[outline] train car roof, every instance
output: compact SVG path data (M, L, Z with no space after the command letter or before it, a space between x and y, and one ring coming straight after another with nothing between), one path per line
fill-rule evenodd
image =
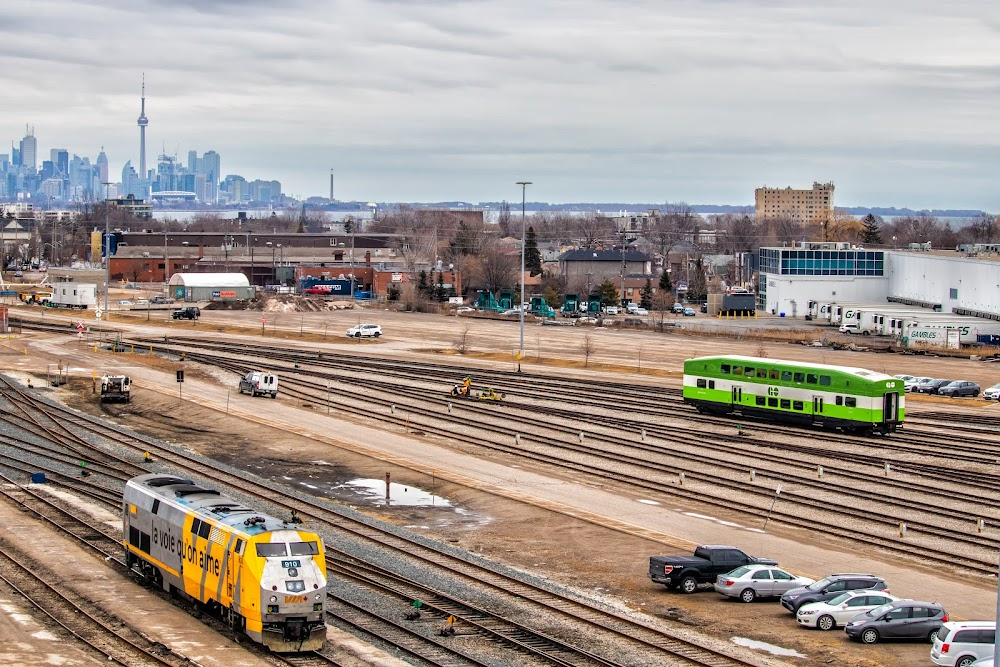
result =
M757 365L771 365L792 366L822 370L842 372L857 376L870 381L894 380L899 379L888 375L862 368L814 363L736 355L728 356L711 356L688 359L684 363L713 360L742 362Z
M129 480L128 484L142 489L152 496L175 503L198 514L199 516L230 527L236 531L251 536L279 530L298 530L297 524L270 516L224 496L217 490L200 486L191 480L167 474L152 473L139 476ZM249 519L255 520L248 524Z

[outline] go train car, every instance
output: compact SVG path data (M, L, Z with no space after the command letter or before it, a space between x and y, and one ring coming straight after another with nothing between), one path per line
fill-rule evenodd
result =
M903 423L905 391L902 380L861 368L795 362L745 356L714 356L689 359L684 362L683 400L701 412L733 415L841 429L847 433L871 434L875 432L886 434L896 431Z
M275 652L297 652L321 649L326 639L325 612L326 585L324 548L320 536L299 529L294 513L291 522L268 517L212 490L175 476L154 473L137 476L126 483L123 498L123 542L127 565L158 586L201 604L236 629Z

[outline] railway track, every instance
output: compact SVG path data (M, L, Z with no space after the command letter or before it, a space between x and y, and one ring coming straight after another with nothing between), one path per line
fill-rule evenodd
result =
M668 485L683 471L693 480L718 488L728 488L749 497L743 502L726 501L708 493L696 498L688 491L673 490L672 494L707 502L716 506L760 516L773 496L776 483L786 483L848 497L852 501L816 499L787 490L782 500L816 512L832 512L854 524L854 537L919 557L922 547L887 538L886 531L906 522L908 529L939 540L959 542L984 551L996 547L997 540L972 532L972 528L983 515L1000 524L1000 516L990 516L991 509L981 507L963 511L947 504L899 499L894 492L845 487L845 477L863 481L866 473L853 473L844 467L828 466L829 475L824 481L806 475L803 462L795 463L803 472L793 476L757 468L761 477L772 479L772 487L760 487L703 471L704 453L672 451L612 434L588 432L587 439L662 454L687 463L688 467L655 465L619 454L613 460L607 453L567 441L577 433L573 430L508 411L502 426L483 419L477 426L493 435L498 433L510 438L519 433L536 433L530 439L564 451L582 452L615 462L628 462L646 472L635 476L632 485L642 487L654 474L656 482ZM900 490L916 488L930 495L952 500L965 494L970 504L979 503L981 493L994 488L998 477L991 473L976 473L965 470L946 471L934 464L902 464L899 468L909 474L936 480L923 484L909 480L885 480L884 486ZM468 426L466 419L401 398L396 400L397 407L406 413L412 427L448 438L451 434L448 427L434 426L435 421ZM736 436L718 436L692 430L684 445L713 449L724 455L731 454L733 447L747 447L747 441ZM388 393L403 394L382 382L351 380L352 388L338 387L338 396L351 395L362 401ZM782 515L785 522L842 537L852 535L844 527L799 517L787 512ZM538 462L575 469L609 480L616 476L595 466L568 466L563 455L550 456L535 454ZM204 361L240 374L246 367L230 356L225 359L193 353L187 359ZM304 392L296 395L322 405L330 397L324 397L322 384L303 382ZM922 546L928 558L952 563L956 558L947 547ZM515 447L507 440L490 442L492 450L522 457L526 455L523 444ZM992 572L988 557L957 559L966 567L985 574ZM950 473L961 486L979 488L937 490L937 480ZM752 466L715 460L712 466L725 468L737 475L745 475ZM968 533L956 528L944 528L924 520L929 515L943 521L963 520ZM444 400L425 391L412 388L406 395L442 404ZM669 443L678 443L676 428L652 430ZM867 465L881 467L885 459L862 455L851 456ZM285 368L285 392L295 374L305 373L302 369ZM543 430L561 432L562 440L536 435ZM882 524L881 533L865 529L857 524ZM356 406L338 400L339 412L347 411ZM861 500L876 506L863 509L852 507ZM780 444L768 443L764 449L781 448ZM773 464L774 454L760 454ZM486 446L486 441L477 437L478 446ZM415 414L429 418L416 421ZM711 443L709 436L722 441ZM543 413L555 414L550 408Z
M365 521L343 517L317 502L276 492L273 488L260 487L256 481L205 461L186 456L150 441L95 422L73 412L27 397L8 384L2 393L8 401L26 400L31 411L55 420L74 431L86 428L93 434L115 439L115 448L128 448L135 460L148 450L156 457L158 465L168 464L185 474L206 475L239 489L242 493L256 496L259 501L277 505L289 511L294 507L301 516L309 516L318 524L329 526L339 537L329 543L340 543L345 532L365 533L364 538L379 543L379 549L390 549L398 554L410 555L418 549L426 553L425 562L451 571L452 576L457 575L457 563L468 569L465 586L483 586L484 579L493 578L490 595L502 595L535 605L550 605L550 614L554 608L566 623L587 623L591 628L585 635L588 640L601 645L594 637L611 623L622 625L616 642L634 641L664 660L680 660L678 664L735 666L753 664L695 645L654 626L647 626L608 611L595 608L591 603L557 594L536 586L532 597L528 595L532 585L513 576L491 571L487 563L470 564L446 550L432 548L418 540L397 535L367 525ZM598 664L620 664L609 658L600 658L606 662L594 662L593 651L567 643L565 651L576 652L575 665ZM55 426L44 430L54 437L68 439L66 435L58 435ZM538 632L521 622L522 631L538 637ZM522 651L533 650L530 642L517 647ZM634 639L636 635L649 637L646 641ZM125 477L125 470L112 473ZM356 558L345 551L343 557ZM569 632L569 636L579 637L579 633Z

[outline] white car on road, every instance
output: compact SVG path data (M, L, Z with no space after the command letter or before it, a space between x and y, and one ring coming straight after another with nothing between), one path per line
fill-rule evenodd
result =
M837 627L842 627L857 615L867 612L881 605L900 599L883 591L859 590L843 592L830 600L809 603L802 605L796 613L796 620L802 626L818 628L822 630L831 630Z
M382 332L380 325L367 323L363 323L348 329L346 335L353 338L372 337L377 338L381 336Z

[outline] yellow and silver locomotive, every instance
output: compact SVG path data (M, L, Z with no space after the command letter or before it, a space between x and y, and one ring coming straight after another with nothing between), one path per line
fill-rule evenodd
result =
M127 565L158 586L200 603L252 639L279 653L318 650L326 639L325 612L326 582L324 549L320 536L300 529L296 518L286 521L267 516L215 491L175 476L152 473L128 480L123 497L123 541Z

